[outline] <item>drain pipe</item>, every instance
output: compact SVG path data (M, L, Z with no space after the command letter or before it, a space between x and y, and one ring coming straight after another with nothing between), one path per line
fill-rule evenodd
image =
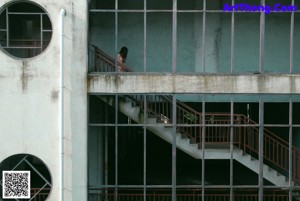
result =
M60 14L60 98L60 125L61 145L61 171L61 175L60 179L61 191L60 200L63 201L64 199L64 137L65 139L64 132L64 85L64 17L66 14L66 13L65 9L61 9Z

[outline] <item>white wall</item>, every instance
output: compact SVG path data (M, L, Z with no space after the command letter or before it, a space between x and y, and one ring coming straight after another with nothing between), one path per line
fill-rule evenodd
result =
M60 89L59 84L59 54L60 50L59 45L60 34L59 23L60 9L65 8L67 14L65 18L65 133L66 137L65 142L65 188L64 192L65 196L65 200L86 200L87 196L87 136L86 76L87 60L86 48L87 34L87 1L66 1L36 0L35 2L42 6L48 13L52 23L53 33L51 42L47 49L40 55L34 58L25 60L18 60L11 57L0 51L0 137L1 141L0 152L0 163L6 158L12 155L22 153L26 153L34 155L40 158L48 167L51 173L53 186L49 201L56 201L60 200L60 175L61 171L59 165L61 161L59 123L59 104L60 100L59 93ZM0 5L1 9L7 3L13 1L0 0Z

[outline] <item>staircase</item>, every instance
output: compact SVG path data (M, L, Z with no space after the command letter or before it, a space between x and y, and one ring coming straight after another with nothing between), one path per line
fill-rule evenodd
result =
M259 162L258 157L259 149L258 145L259 131L258 124L242 114L229 114L207 113L203 114L198 112L178 100L176 102L176 144L178 149L197 159L230 159L231 157L229 146L231 141L230 135L232 130L233 136L232 140L234 147L232 154L232 158L257 173L259 173ZM144 107L144 96L138 95L133 95L129 96L123 96L119 101L119 111L140 124L147 123L147 129L169 143L173 143L172 112L172 99L170 96L160 95L147 96L146 105ZM289 144L268 130L264 128L264 154L263 177L272 183L277 186L288 186L289 184L287 177L289 169ZM90 71L97 72L116 72L115 64L120 65L116 63L115 59L96 47L91 45L89 49L90 53ZM292 183L300 185L300 150L293 146L292 149ZM110 105L113 105L114 97L104 96L99 96L100 99ZM124 72L133 72L128 66L123 66ZM204 143L205 149L201 149ZM144 118L144 111L146 111L146 115ZM230 127L231 123L234 126Z

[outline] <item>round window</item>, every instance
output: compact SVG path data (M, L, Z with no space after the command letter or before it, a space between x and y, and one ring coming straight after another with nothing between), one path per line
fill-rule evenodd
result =
M3 200L10 199L14 199L18 200L20 199L33 200L44 201L48 198L52 186L52 182L50 173L46 165L40 159L35 156L27 154L19 154L8 157L0 163L0 201L2 196Z
M52 34L52 25L50 20L46 12L39 6L33 3L23 2L13 2L15 3L8 4L0 10L0 45L3 51L12 56L19 58L30 58L38 55L45 50L50 42Z

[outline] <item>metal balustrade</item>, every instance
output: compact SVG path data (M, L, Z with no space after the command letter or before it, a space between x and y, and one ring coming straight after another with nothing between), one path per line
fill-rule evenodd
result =
M9 53L15 55L16 54L20 56L25 58L29 58L35 56L39 54L46 49L50 42L49 40L40 40L26 39L28 40L22 39L10 39L8 45L6 40L0 40L0 42L1 48L2 48Z
M33 201L46 201L50 193L51 189L49 188L31 188L31 198L28 200Z
M102 200L111 201L142 201L146 200L149 201L172 201L172 196L171 189L147 189L145 194L143 189L130 189L118 188L118 190L112 189L102 189L90 188L89 191L89 201L104 201ZM229 189L205 189L203 194L201 189L176 189L176 200L181 201L230 201L230 197L232 196L232 200L237 201L259 201L258 189L238 189L234 190L231 196ZM264 191L263 198L264 201L289 201L289 196L288 192L280 189L269 189Z
M258 159L259 147L259 124L242 114L214 113L208 113L202 114L176 99L176 123L177 131L186 136L191 140L191 143L197 143L200 149L202 145L203 126L205 127L204 132L205 130L205 145L212 144L230 144L231 129L233 133L233 144L237 147L241 149L246 153L257 159ZM264 151L264 162L284 175L288 178L289 166L289 144L285 141L267 129L264 129ZM140 95L132 95L127 97L130 99L143 110L146 110L148 117L155 117L158 122L163 123L167 126L172 124L172 106L173 102L171 96L163 95L147 95L146 106L144 106L144 96ZM116 72L116 60L95 46L91 45L89 47L89 68L89 72ZM300 150L294 146L292 146L292 181L296 184L300 184ZM133 72L128 66L123 66L124 72Z

